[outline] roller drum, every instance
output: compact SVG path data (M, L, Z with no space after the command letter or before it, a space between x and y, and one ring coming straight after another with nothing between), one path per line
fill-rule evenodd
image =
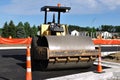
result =
M45 36L46 40L47 38L48 48L51 50L95 50L95 47L93 43L91 38L90 37L82 36L71 36L67 35L69 36Z
M38 66L39 65L42 70L47 69L52 69L69 68L86 68L92 66L95 59L90 58L92 57L96 58L97 52L96 50L95 52L95 47L90 37L80 36L45 36L37 38L37 41L36 38L33 38L33 41L31 41L35 43L32 43L36 45L33 46L33 45L30 47L37 51L32 51L34 56L36 56L38 57L34 57L34 61L35 59ZM85 56L83 55L82 54L84 53L81 51L84 51ZM83 58L81 58L81 54L82 55ZM35 39L36 41L34 41Z

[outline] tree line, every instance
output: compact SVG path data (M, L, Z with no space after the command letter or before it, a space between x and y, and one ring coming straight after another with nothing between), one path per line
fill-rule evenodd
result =
M0 28L0 35L3 37L7 37L12 36L14 38L21 38L32 37L36 35L38 31L38 27L34 25L32 27L29 22L24 22L26 23L19 22L16 26L12 20L8 23L9 22L5 22L2 28ZM75 25L70 25L68 26L69 32L70 32L74 30L76 30L80 32L83 31L87 31L85 32L92 33L90 32L95 33L98 31L105 31L112 32L116 32L120 34L120 26L106 25L100 25L102 26L95 28L97 27L92 27L86 26L88 27L83 27Z
M99 31L103 31L114 32L118 32L119 34L120 30L120 26L106 25L102 25L96 28L97 27L88 27L90 26L84 27L73 25L69 25L69 29L70 31L75 30L80 31L78 32L83 31L94 32Z
M23 22L19 22L16 26L12 20L8 23L6 22L5 21L3 28L0 29L0 34L1 36L6 38L10 36L12 36L14 38L21 38L32 37L36 35L38 30L36 26L35 25L31 26L30 25L28 22L22 23Z
M91 27L87 26L89 27L84 27L73 25L69 25L69 30L70 32L74 30L76 30L80 32L83 31L85 31L89 33L93 32L91 33L102 32L107 31L111 33L118 33L117 37L118 36L120 36L120 26L106 25L102 25L98 27Z

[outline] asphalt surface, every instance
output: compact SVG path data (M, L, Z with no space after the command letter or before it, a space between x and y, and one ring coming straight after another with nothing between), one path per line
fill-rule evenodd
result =
M25 58L26 60L25 55L25 50L0 50L0 80L25 80Z
M24 65L26 65L25 61L26 63L26 50L0 50L0 80L25 80L26 66ZM67 69L57 70L41 71L37 69L33 71L32 70L32 74L33 80L43 80L51 78L59 77L69 75L80 73L82 73L92 71L94 72L95 71L97 67L95 65L90 68L86 69L69 69L65 70ZM103 67L103 69L109 68L111 67Z
M101 51L103 52L107 52L116 51L120 51L120 46L101 46Z

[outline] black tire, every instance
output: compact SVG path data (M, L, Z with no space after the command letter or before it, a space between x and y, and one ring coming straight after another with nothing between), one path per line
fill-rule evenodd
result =
M37 46L38 47L37 43L38 39L37 35L36 37L32 37L31 48L31 60L32 70L34 70L36 65L37 65L37 61L36 61L34 56L37 51L36 50Z
M35 56L33 55L37 55L37 48L40 47L40 43L41 37L37 36L32 38L31 47L31 60L32 70L42 70L42 71L46 70L46 69L48 65L48 60L36 60Z
M39 60L39 68L40 66L39 70L44 71L47 69L48 64L48 60Z

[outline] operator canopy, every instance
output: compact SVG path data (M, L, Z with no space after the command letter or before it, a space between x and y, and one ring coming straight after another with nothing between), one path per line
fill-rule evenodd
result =
M72 8L70 7L64 7L52 6L45 6L41 8L41 11L45 11L58 12L67 12Z
M65 13L66 12L70 12L68 11L72 8L70 7L65 7L61 6L63 7L59 6L45 6L41 8L42 9L40 10L45 12L44 24L48 23L47 22L47 12L57 12L58 14L58 24L60 24L60 14L61 12Z

